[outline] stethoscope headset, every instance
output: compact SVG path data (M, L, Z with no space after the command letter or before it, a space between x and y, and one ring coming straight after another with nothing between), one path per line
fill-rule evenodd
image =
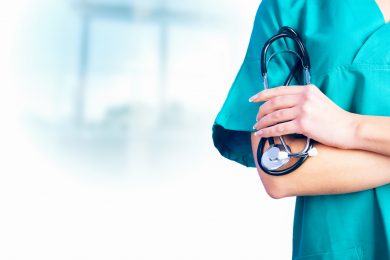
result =
M275 143L274 137L266 138L261 138L257 151L257 158L259 166L265 173L275 176L281 176L292 172L301 166L309 156L313 156L317 155L317 151L311 139L307 137L305 146L299 153L293 153L287 144L283 136L279 136L280 144ZM267 52L272 43L280 39L288 38L293 40L298 47L298 52L291 50L285 50L278 53L281 53L289 53L295 55L297 58L295 65L294 65L284 83L285 86L289 86L293 78L302 67L303 71L304 85L310 85L310 60L306 49L299 35L291 27L284 26L279 30L277 34L270 38L263 46L261 54L261 71L263 79L264 89L269 89L267 74L268 76L267 66L270 61L275 57L277 53L272 54L267 61ZM291 158L298 158L298 160L292 165L284 169L280 169L289 162ZM269 143L269 147L264 153L264 148L267 141Z

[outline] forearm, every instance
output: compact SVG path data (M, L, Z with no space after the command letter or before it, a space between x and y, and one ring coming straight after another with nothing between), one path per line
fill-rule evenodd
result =
M390 156L390 117L372 116L359 115L355 115L356 120L355 141L353 145L352 149L359 149L379 153L385 155Z
M345 150L327 146L318 143L314 146L318 149L319 155L316 157L311 157L299 168L292 173L287 175L275 177L264 173L258 166L256 155L259 141L259 138L251 134L253 152L259 174L264 186L269 194L275 198L279 198L291 196L314 195L337 194L354 192L373 188L390 183L390 157L372 152L360 150ZM298 140L288 139L289 144L293 150L300 150L303 140Z
M285 86L267 89L260 92L250 99L251 102L265 102L259 107L259 111L256 117L257 121L253 127L257 130L257 135L261 137L283 136L294 133L302 134L325 145L345 149L356 149L374 152L390 156L390 116L369 116L352 113L342 109L326 96L314 85L305 86L287 87Z

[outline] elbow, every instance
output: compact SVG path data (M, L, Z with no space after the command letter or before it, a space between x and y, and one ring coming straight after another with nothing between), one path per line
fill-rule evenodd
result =
M292 182L291 178L287 175L283 176L273 176L265 174L263 171L259 170L259 176L261 181L268 196L272 198L273 199L280 199L292 196L292 191L291 189L292 185L291 181Z
M284 198L289 197L289 194L287 188L283 184L277 183L268 183L264 185L266 191L270 198L275 199L280 199ZM273 178L277 178L279 177L275 177Z

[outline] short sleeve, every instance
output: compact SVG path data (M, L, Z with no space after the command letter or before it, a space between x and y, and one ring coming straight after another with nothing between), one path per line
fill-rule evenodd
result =
M213 141L215 146L221 154L223 156L229 159L237 162L249 167L255 167L251 147L250 131L252 131L259 105L251 103L247 100L253 95L260 90L260 81L259 68L256 61L252 62L253 63L244 61L232 86L225 101L214 122L212 130L213 132Z
M263 0L257 11L247 52L245 58L233 83L231 86L226 99L222 107L216 117L212 127L212 136L214 145L222 156L248 167L255 167L251 145L250 134L253 130L253 126L256 122L256 116L261 103L251 103L247 100L255 94L263 90L263 83L260 68L260 55L262 47L267 40L278 31L280 27L284 25L294 27L293 20L286 16L282 19L280 15L284 6L280 3L291 2L285 1ZM283 68L286 72L288 68L286 64L276 62L272 68L273 74L273 81L282 84ZM279 42L274 45L286 44L290 46L288 42Z

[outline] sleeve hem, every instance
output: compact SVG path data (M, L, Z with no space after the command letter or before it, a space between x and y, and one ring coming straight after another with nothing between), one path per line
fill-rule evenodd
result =
M215 121L212 128L212 137L214 145L221 155L227 159L232 160L241 164L247 167L256 167L254 161L251 144L250 134L251 132L247 131L243 131L226 129Z

